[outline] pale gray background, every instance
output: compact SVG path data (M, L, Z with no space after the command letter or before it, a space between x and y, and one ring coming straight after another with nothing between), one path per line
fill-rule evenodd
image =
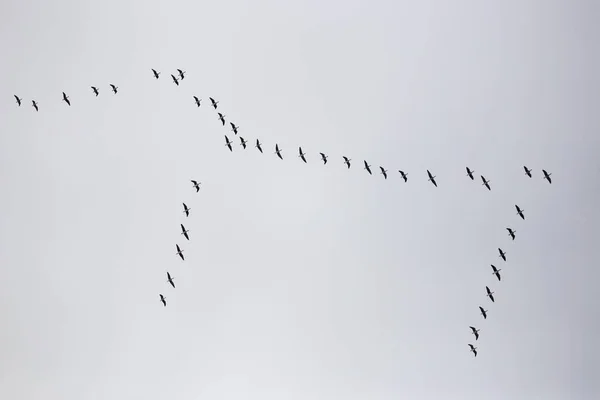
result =
M599 3L595 1L328 1L43 1L6 0L0 3L0 210L0 398L7 399L521 399L596 399L600 394L598 278L599 170ZM224 113L250 142L260 137L266 151L225 148L223 134L234 137L208 105L207 96L217 97ZM492 192L464 176L467 165L491 180ZM471 324L482 328L476 360L468 348ZM167 76L178 67L189 73L179 88ZM504 269L500 284L491 274L490 262ZM296 157L299 144L310 154L307 166ZM496 290L496 304L485 299L485 284ZM427 182L426 168L437 174L439 189ZM181 221L191 230L188 244L178 232ZM553 185L541 180L541 167L553 172ZM183 263L175 254L175 243L181 244L188 259ZM361 170L364 158L374 166L374 177ZM326 167L317 160L320 150L332 155ZM183 220L181 201L193 208L191 217ZM203 181L201 193L193 192L189 179ZM387 182L377 173L380 164L391 171ZM517 218L514 203L523 206L527 220ZM499 260L496 247L506 248L508 263ZM176 279L176 290L166 284L167 269ZM72 108L60 101L63 89L71 96ZM477 312L481 303L490 311L487 322ZM273 154L275 142L283 148L283 162ZM534 179L524 177L523 163L534 169ZM506 226L517 229L517 241L510 242ZM347 171L340 156L352 157L354 165ZM401 182L397 169L409 172L409 184ZM193 103L193 93L205 99L200 110ZM23 96L24 106L17 108L12 94ZM169 303L163 309L157 295L164 292ZM120 86L119 95L110 94L109 82ZM100 86L101 95L95 99L89 85ZM153 79L150 67L162 71L161 80ZM31 106L31 98L39 101L39 114Z

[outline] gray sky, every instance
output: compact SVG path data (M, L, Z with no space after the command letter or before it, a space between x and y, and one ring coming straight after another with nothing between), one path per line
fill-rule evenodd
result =
M600 308L597 300L600 148L598 19L600 6L596 1L267 1L169 2L147 1L4 1L0 5L0 91L0 269L0 398L23 399L333 399L598 399ZM249 142L261 139L264 155L251 146L245 152L228 127L222 128L207 96L220 100L219 108ZM481 328L476 359L466 345L474 342L468 326ZM178 67L188 72L178 88L168 77ZM491 274L491 262L502 269L502 283ZM308 153L308 165L296 158L299 145ZM437 176L438 189L427 182L426 168ZM491 180L491 193L480 185L479 173ZM224 145L224 133L236 142L233 154ZM487 284L497 293L493 304L484 296ZM475 170L478 181L472 182L465 175L465 165ZM553 173L551 186L541 178L542 167ZM182 221L190 231L190 243L179 234ZM369 177L360 164L366 158L375 173ZM525 209L526 221L516 217L515 203ZM166 270L176 278L176 290L167 285ZM283 162L273 154L275 142L283 148ZM193 209L188 220L182 215L182 201ZM176 242L185 250L185 262L175 255ZM326 166L317 159L321 150L331 156ZM512 243L504 228L516 228L517 239ZM390 171L387 182L377 171L380 164ZM72 107L60 102L63 90L70 96ZM507 250L507 263L498 258L497 247ZM487 321L478 314L479 304L489 310ZM342 154L352 158L351 170L344 168ZM399 179L398 169L408 171L408 184ZM523 164L533 169L533 180L524 176ZM204 183L196 195L189 179ZM158 82L151 76L151 67L163 72ZM193 103L194 93L204 100L199 110ZM17 108L12 94L22 96L24 105ZM158 293L166 294L168 307L160 305ZM110 93L109 82L120 86L118 95ZM40 104L37 114L30 105L33 98ZM89 86L102 90L95 99Z

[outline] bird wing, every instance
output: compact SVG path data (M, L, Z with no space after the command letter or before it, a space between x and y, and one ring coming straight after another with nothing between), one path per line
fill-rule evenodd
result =
M180 252L181 252L180 248L178 244L176 244L177 251Z

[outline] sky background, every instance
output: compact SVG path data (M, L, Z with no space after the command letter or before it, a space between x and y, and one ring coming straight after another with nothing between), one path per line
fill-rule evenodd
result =
M0 318L0 399L139 399L371 399L596 399L600 397L600 305L598 291L600 103L598 1L425 1L227 1L208 2L3 0L0 4ZM246 151L209 105L208 95L220 101L219 108L251 144ZM178 88L169 78L178 67L188 72ZM491 274L491 264L503 269L501 283ZM438 189L427 181L426 168L437 176ZM496 292L493 305L485 296L486 284ZM551 185L542 179L541 168L553 172ZM224 133L235 142L233 153L224 146ZM298 145L307 153L308 165L297 158ZM180 234L180 222L190 230L189 243ZM491 192L481 186L480 173L491 181ZM372 164L373 177L361 168L363 159ZM184 249L185 262L175 255L176 242ZM176 290L166 283L167 270L175 277ZM466 177L466 165L476 172L475 183ZM319 151L331 156L326 166L318 160ZM182 214L182 201L192 208L189 219ZM525 210L525 221L516 216L515 203ZM482 329L476 343L468 325ZM61 101L62 90L71 97L71 108ZM468 342L479 346L477 359L469 351ZM276 142L282 149L284 160L273 155ZM489 310L487 321L479 315L479 304ZM498 246L506 250L507 262L498 259ZM533 179L525 177L522 166L533 168ZM348 171L342 161L343 154L353 159ZM379 173L379 165L389 170L387 182ZM397 170L408 171L408 184L402 181ZM152 78L151 67L163 72L159 80ZM194 106L193 94L204 99L200 108ZM196 194L189 179L203 182ZM110 93L109 82L120 87L117 96ZM168 307L161 306L158 293L166 295ZM265 154L252 147L259 137ZM96 99L89 86L99 86L101 93ZM517 230L512 243L505 227ZM40 104L37 114L30 105L33 98ZM24 98L18 108L12 94Z

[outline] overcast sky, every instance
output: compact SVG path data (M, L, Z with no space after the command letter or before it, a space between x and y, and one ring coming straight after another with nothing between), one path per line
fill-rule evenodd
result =
M82 1L6 0L0 3L0 318L0 398L61 400L146 399L300 400L475 399L596 399L600 397L600 302L597 297L600 200L599 3L593 0L320 1ZM208 104L209 95L220 101L218 108L249 143L247 150ZM168 76L179 67L188 73L177 87ZM492 274L491 263L502 269L501 283ZM427 181L426 169L436 174L437 188ZM495 304L485 297L486 284L495 292ZM552 173L552 185L542 179L542 167ZM225 133L234 141L233 153L225 147ZM480 174L490 180L491 192L481 186ZM190 231L189 243L180 233L180 222ZM175 255L176 243L184 249L185 262ZM307 154L307 165L297 157L299 145ZM516 216L515 203L525 210L525 221ZM175 279L175 290L166 283L167 270ZM363 159L373 167L372 177L362 168ZM466 165L475 171L475 182L466 177ZM282 149L283 161L273 153L276 142ZM188 219L183 215L182 201L192 209ZM498 246L507 252L506 263L498 257ZM487 321L478 313L480 304L488 310ZM343 165L343 154L353 160L349 170ZM319 161L319 151L330 156L326 165ZM196 194L189 179L203 182ZM257 137L263 145L264 155L253 146ZM533 179L525 177L523 164L532 169ZM470 324L481 330L475 343ZM194 105L193 94L203 99L200 109ZM379 165L389 170L387 181L379 172ZM408 182L401 181L399 169L408 172ZM60 101L64 90L73 106ZM158 293L166 295L167 307L161 305ZM478 346L476 359L466 344ZM505 227L517 230L512 242ZM163 72L157 81L151 67ZM89 86L101 89L96 98ZM13 94L24 100L19 108Z

